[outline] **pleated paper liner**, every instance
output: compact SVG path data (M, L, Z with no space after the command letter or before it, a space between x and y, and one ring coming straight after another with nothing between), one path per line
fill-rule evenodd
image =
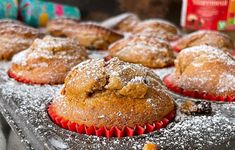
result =
M177 42L175 41L170 43L172 50L178 53L182 50L181 48L177 47Z
M48 83L41 83L29 80L23 77L19 76L18 76L11 71L9 69L7 73L9 77L14 79L19 82L31 85L41 85L50 84ZM58 83L53 83L53 85L57 84ZM52 85L51 83L50 85Z
M204 92L196 91L191 91L183 89L180 87L178 87L172 83L170 79L170 75L166 75L163 79L163 81L167 88L172 91L176 93L181 95L190 97L198 99L203 99L211 101L229 102L233 102L235 101L235 97L229 96L219 96Z
M91 126L89 127L83 124L81 125L77 123L70 121L57 114L55 109L53 105L51 103L48 107L48 113L53 122L59 126L65 129L76 132L80 134L94 135L98 136L109 137L107 138L114 137L124 137L128 136L128 137L136 135L139 135L155 131L155 130L159 130L162 128L166 127L170 121L172 121L174 118L176 113L175 110L171 112L164 118L160 121L158 121L152 124L148 124L148 123L144 126L137 125L133 128L128 127L126 126L121 129L115 126L109 129L104 126L98 128L94 126Z
M234 57L235 57L235 48L230 54Z
M40 84L35 82L34 82L19 76L18 76L11 71L9 69L7 73L9 77L14 79L19 82L27 84Z

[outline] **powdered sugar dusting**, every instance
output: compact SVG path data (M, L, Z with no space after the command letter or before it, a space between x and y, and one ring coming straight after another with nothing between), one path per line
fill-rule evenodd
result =
M163 40L154 37L150 37L143 35L135 35L123 39L118 41L114 43L109 47L110 55L111 56L120 58L122 60L129 62L135 63L142 64L145 66L153 68L159 68L167 66L173 63L173 59L174 59L173 53L169 43Z
M185 149L196 149L200 150L205 149L234 149L235 145L234 141L235 135L235 104L232 103L228 104L220 103L222 104L214 103L212 104L213 110L213 115L209 116L188 116L178 113L175 121L166 128L149 134L145 134L140 136L120 138L111 138L109 139L101 137L82 135L62 129L53 123L48 116L46 110L49 102L53 99L53 95L59 94L59 90L62 86L33 86L22 84L8 78L6 74L7 68L9 67L9 63L1 62L0 69L1 80L0 81L0 95L1 97L0 106L5 113L4 114L8 121L15 130L27 148L42 149L46 148L51 149L61 148L74 150L81 149L111 149L115 150L126 149L142 149L146 141L153 142L157 144L160 149L178 150ZM177 104L181 104L182 98L176 101ZM163 71L164 73L168 71Z
M205 92L219 96L234 96L235 86L234 87L235 79L235 60L232 56L217 48L209 46L204 45L202 46L197 46L185 49L181 51L175 61L176 69L174 73L172 74L172 78L174 78L174 84L186 90L191 90L189 91L197 90L201 92L205 91Z
M28 51L23 51L21 52L17 53L19 54L14 55L12 59L12 63L18 64L22 64L20 63L25 64L25 59L26 61Z
M202 46L196 46L184 49L180 54L181 55L186 55L190 54L193 56L191 57L196 57L200 56L201 57L205 57L209 60L213 61L214 60L218 60L226 64L227 65L233 65L231 66L235 65L235 61L229 54L224 52L221 50L214 47L209 46L205 45L200 45ZM196 64L195 63L194 61L194 64L195 65L198 65Z
M228 91L235 90L235 76L234 74L224 73L220 75L220 78L217 89L219 93L220 92L222 93Z
M76 64L77 61L81 61L86 59L87 58L87 54L85 49L84 48L80 46L78 42L74 40L69 40L65 38L57 38L49 36L44 37L46 38L40 39L36 39L31 46L27 49L19 53L14 56L12 62L16 64L27 65L31 65L27 63L27 61L36 59L40 58L51 59L61 59L61 61L67 61L71 60ZM40 62L40 61L36 64L32 64L33 66L31 67L36 67L36 65L39 67L46 67L49 65L45 62Z

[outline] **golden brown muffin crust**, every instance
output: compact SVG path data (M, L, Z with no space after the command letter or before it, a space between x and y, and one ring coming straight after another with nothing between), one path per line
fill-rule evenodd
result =
M201 31L197 31L187 35L180 39L176 42L176 47L179 49L183 49L189 47L203 45L207 45L215 47L217 47L224 50L229 52L229 50L234 50L234 44L232 39L227 35L220 32L214 31L203 30Z
M67 30L66 31L66 36L70 38L74 38L78 40L81 45L91 49L107 49L110 44L124 37L123 36L123 35L112 30L101 26L97 24L91 23L80 23L76 26L74 26Z
M18 54L13 58L13 62L10 71L19 76L36 83L52 84L56 84L63 83L66 76L68 72L71 68L79 63L84 60L88 58L86 51L83 47L81 47L77 41L69 39L61 38L56 38L48 36L43 39L36 39L30 48Z
M157 38L161 38L162 39L171 41L176 39L178 36L178 31L177 27L172 24L169 22L163 20L157 19L150 19L139 23L135 28L134 26L133 33L136 34L145 35L150 37L152 36Z
M77 19L69 18L59 17L61 18L57 18L49 21L46 27L46 29L51 35L60 37L64 37L66 36L65 34L65 30L66 30L72 26L76 26L79 22L79 20Z
M33 43L34 39L44 36L38 29L32 28L21 24L9 23L2 23L4 24L0 24L0 59L9 59L16 53L26 49L27 48Z
M169 22L159 19L149 19L147 20L146 20L142 22L135 27L134 32L138 33L139 32L143 31L147 29L160 30L162 29L174 34L178 34L176 33L178 32L176 27L172 24Z
M22 24L24 23L17 20L7 19L0 19L0 25L5 24L9 24L7 23L12 24Z
M140 20L137 15L136 15L132 13L124 13L119 15L104 21L103 23L102 21L102 26L109 27L107 28L112 28L121 32L132 32L134 28L140 21Z
M221 50L210 46L194 46L196 47L187 48L180 52L175 62L176 70L171 76L171 81L179 87L191 91L198 91L216 95L221 96L225 96L229 95L231 96L235 96L235 60L230 55L225 53Z
M138 63L151 68L161 68L167 66L174 64L173 63L174 58L173 53L168 42L158 39L154 37L147 37L143 35L136 35L126 38L122 39L112 44L109 48L109 52L110 56L114 57L118 57L121 60L134 63Z
M109 128L115 126L122 128L123 126L133 127L138 124L143 125L161 120L169 113L174 110L174 104L173 100L166 92L166 90L158 76L153 73L152 71L142 66L135 64L131 64L120 61L116 58L114 58L107 62L103 60L89 60L81 63L72 70L66 78L62 92L62 96L52 103L56 106L57 112L59 115L64 117L79 124L84 124L88 126L93 126L100 127L105 126Z

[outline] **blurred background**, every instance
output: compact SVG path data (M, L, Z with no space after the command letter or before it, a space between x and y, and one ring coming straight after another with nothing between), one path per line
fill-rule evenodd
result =
M71 5L76 6L80 9L82 15L82 19L87 20L92 20L101 21L115 15L128 11L138 14L139 17L143 19L150 18L161 18L166 19L178 25L180 24L180 19L182 0L101 0L49 0L53 2L58 2Z

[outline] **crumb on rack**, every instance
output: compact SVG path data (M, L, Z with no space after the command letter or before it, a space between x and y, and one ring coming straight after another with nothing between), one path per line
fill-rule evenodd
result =
M150 142L147 141L144 146L143 149L144 150L157 150L158 148L157 149L157 144Z

